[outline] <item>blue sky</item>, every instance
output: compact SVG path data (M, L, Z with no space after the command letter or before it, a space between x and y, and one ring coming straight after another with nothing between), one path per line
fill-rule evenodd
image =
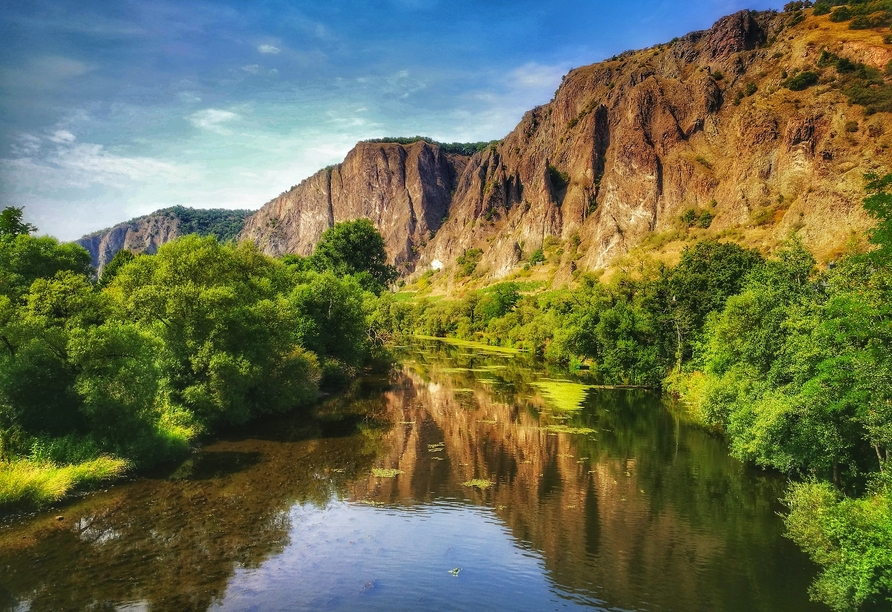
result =
M0 0L0 206L25 206L25 216L42 231L66 240L166 206L256 208L322 167L340 161L358 139L423 134L444 141L480 141L504 137L530 107L548 102L569 68L592 63L628 49L646 47L710 25L721 16L743 8L780 8L782 2L725 0L639 0L613 1L389 0L306 2L162 1Z

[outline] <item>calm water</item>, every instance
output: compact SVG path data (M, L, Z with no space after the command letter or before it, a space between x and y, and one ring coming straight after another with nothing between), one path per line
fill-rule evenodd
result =
M204 448L171 473L119 485L44 513L0 526L0 610L519 610L782 611L824 609L808 602L806 589L816 570L783 535L778 502L785 483L730 459L722 442L688 425L655 394L637 390L590 389L580 409L568 412L568 401L554 401L537 383L556 375L538 371L522 359L430 343L406 351L403 362L387 377L365 381L355 392L327 403L318 419L290 418L261 423ZM558 433L554 425L595 430L587 433ZM375 467L402 471L393 477L375 476ZM493 483L487 489L467 485L473 478Z

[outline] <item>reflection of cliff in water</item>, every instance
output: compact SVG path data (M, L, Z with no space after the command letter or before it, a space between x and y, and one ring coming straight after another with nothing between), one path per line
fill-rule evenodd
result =
M553 580L571 590L580 590L616 605L680 610L709 609L778 609L777 593L790 592L790 608L800 608L811 568L790 569L804 560L791 544L779 537L782 526L773 503L783 492L781 480L748 470L729 457L722 442L686 425L661 406L659 397L644 390L593 390L581 411L564 420L529 386L530 371L503 359L484 360L468 356L463 368L443 368L422 355L412 366L406 366L386 396L394 426L385 437L390 449L377 465L403 471L396 479L368 478L354 484L353 498L388 504L413 504L441 497L465 498L492 506L521 544L542 551ZM595 428L596 434L586 435L548 432L547 425L556 423ZM483 490L461 485L474 477L495 483ZM759 592L770 584L774 599L760 603Z
M0 529L0 609L56 610L114 610L127 603L154 611L206 610L221 597L237 567L256 567L288 546L291 527L289 510L296 502L323 506L344 490L348 481L368 471L378 450L375 436L358 434L348 418L343 436L318 440L320 424L307 428L305 417L272 421L245 437L214 443L183 464L168 478L142 479L57 509ZM382 404L379 400L363 407L375 410Z
M809 609L803 599L813 569L800 567L805 557L779 535L782 524L773 513L782 482L748 470L728 458L723 444L673 417L654 394L643 391L593 390L580 411L562 413L545 401L533 383L544 375L521 357L488 356L427 344L385 381L368 381L361 390L322 405L315 420L300 415L270 421L206 447L168 476L142 479L0 528L0 609L57 610L111 609L204 610L225 599L239 580L239 568L255 568L262 573L271 559L304 559L308 589L334 575L314 575L315 555L338 555L336 544L322 540L308 553L298 540L314 533L300 517L310 514L332 534L351 531L357 509L366 517L389 516L390 510L360 509L351 504L329 505L334 498L415 509L443 499L490 507L520 547L539 551L558 598L579 593L583 602L604 601L617 608L655 610L748 610ZM550 432L554 425L597 430L589 435ZM372 467L401 469L396 479L372 476ZM386 553L394 563L413 552L397 547ZM462 484L474 478L493 482L483 490ZM425 535L439 536L438 523L432 517Z

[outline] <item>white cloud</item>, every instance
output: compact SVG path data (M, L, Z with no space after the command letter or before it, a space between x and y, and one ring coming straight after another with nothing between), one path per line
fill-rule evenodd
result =
M240 118L239 115L233 112L224 110L210 108L196 112L188 117L193 126L223 135L228 135L232 133L223 125Z
M251 74L258 74L262 70L262 66L258 64L249 64L251 65L246 65L241 68L242 70Z
M561 82L561 77L569 71L567 67L560 65L546 65L530 62L519 67L513 70L509 73L510 80L515 84L515 88L533 90L546 90L554 91Z
M11 143L11 151L14 157L29 157L38 153L41 147L41 139L31 134L23 133L16 136L15 142Z
M65 144L72 143L77 139L70 131L66 130L57 130L50 136L48 138L50 141L59 144Z
M280 53L280 49L272 45L268 44L262 44L257 47L257 50L262 54L276 54Z
M93 185L101 185L123 189L133 182L140 182L158 178L171 182L186 181L192 173L173 164L147 157L120 155L106 150L102 145L86 143L77 144L63 140L58 147L41 157L17 157L0 160L0 173L10 185L15 185L20 189L39 189L44 185L51 185L56 188L87 188Z

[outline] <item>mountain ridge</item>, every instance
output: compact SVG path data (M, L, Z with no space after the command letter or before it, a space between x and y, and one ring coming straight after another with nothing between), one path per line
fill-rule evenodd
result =
M518 273L542 249L550 250L549 263L558 281L570 280L577 270L606 268L633 250L644 248L669 259L690 240L708 236L741 242L768 252L795 230L823 261L831 260L853 236L862 236L870 221L860 206L864 173L892 168L888 110L883 100L890 85L892 49L879 29L855 30L805 9L782 13L741 11L718 20L711 28L569 71L550 102L530 110L504 139L485 144L471 156L445 152L431 139L359 142L341 162L317 172L248 216L238 238L254 241L268 255L309 254L322 232L336 222L368 216L384 236L389 259L409 278L445 268L444 282L448 287L461 280L459 260L471 251L475 258L474 275L492 281ZM158 226L153 245L175 236ZM843 59L858 70L846 73Z

